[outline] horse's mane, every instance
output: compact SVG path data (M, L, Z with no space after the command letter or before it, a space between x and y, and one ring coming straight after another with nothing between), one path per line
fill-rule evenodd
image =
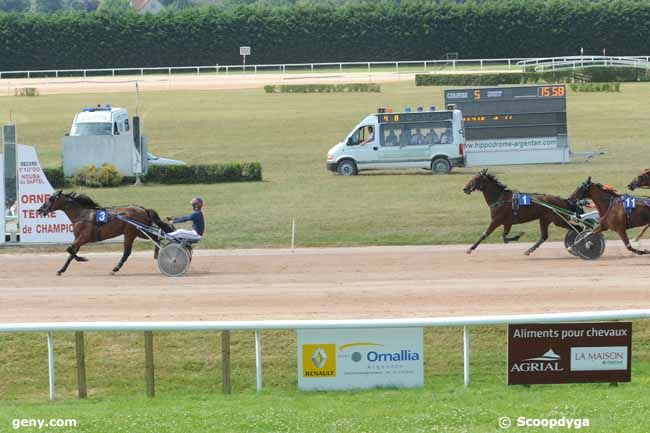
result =
M497 178L494 174L486 172L482 173L482 175L493 182L499 187L505 190L509 190L507 186L499 180Z
M78 194L74 193L65 194L71 201L85 208L98 208L102 207L97 203L88 196L84 194Z
M592 185L596 186L597 187L601 190L605 192L609 193L620 198L621 194L617 192L614 188L610 187L606 187L603 184L595 182L592 181Z

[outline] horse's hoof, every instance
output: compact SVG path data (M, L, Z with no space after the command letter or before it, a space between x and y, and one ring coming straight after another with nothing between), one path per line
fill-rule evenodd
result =
M84 257L79 256L75 259L79 262L88 262L88 259Z
M523 253L527 256L531 256L529 255L533 252L529 250L528 250Z
M61 276L62 274L62 272L61 271L57 271L57 276Z
M468 255L472 253L473 251L471 248L466 251L466 252Z

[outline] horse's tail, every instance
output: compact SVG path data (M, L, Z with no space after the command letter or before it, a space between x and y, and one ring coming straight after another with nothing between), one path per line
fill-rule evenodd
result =
M152 209L145 209L147 214L150 218L152 222L162 229L164 233L169 233L174 231L174 228L169 224L161 220L161 219L156 211Z

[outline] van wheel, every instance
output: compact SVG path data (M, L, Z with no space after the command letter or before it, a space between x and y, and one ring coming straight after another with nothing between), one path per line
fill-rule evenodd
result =
M354 161L348 160L344 160L339 163L337 167L337 171L339 175L344 176L352 176L357 174L357 169L356 165Z
M433 160L431 167L432 174L447 174L451 172L452 167L450 162L445 158L437 158Z

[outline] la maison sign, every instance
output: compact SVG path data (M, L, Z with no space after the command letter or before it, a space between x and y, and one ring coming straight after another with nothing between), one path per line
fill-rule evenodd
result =
M546 384L600 382L629 382L631 378L631 356L632 352L631 341L632 327L631 322L610 322L606 323L521 324L508 326L508 384Z

